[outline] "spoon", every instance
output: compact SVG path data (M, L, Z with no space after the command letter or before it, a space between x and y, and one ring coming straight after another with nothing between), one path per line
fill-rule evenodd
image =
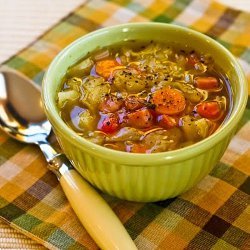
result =
M0 70L0 127L9 135L13 138L19 141L38 145L43 153L48 164L48 168L56 175L73 209L81 222L90 235L95 241L100 248L109 250L116 249L137 249L134 243L125 229L123 225L113 211L99 194L95 190L91 185L80 176L69 161L64 154L58 153L52 148L47 139L51 131L51 124L46 119L41 102L40 97L40 88L29 79L23 75L4 66Z

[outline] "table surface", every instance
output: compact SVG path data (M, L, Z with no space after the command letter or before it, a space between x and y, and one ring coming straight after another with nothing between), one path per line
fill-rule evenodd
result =
M84 3L84 0L65 0L64 1L58 0L35 0L37 1L29 0L24 0L20 1L16 0L0 0L0 64L29 44L35 39L78 6ZM44 247L10 227L2 221L0 221L0 249L44 249ZM246 11L250 11L250 4L249 0L217 0L220 2L229 6ZM41 9L46 9L46 11L41 11Z

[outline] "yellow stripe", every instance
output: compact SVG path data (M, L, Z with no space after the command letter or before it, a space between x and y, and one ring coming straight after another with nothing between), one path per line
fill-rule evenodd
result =
M200 229L200 227L196 225L195 225L187 220L188 219L183 218L176 226L173 231L174 234L176 235L180 235L182 239L184 239L186 243L188 243L199 233ZM193 210L193 215L195 215L195 210ZM184 245L183 247L185 247Z
M211 4L208 8L204 13L202 17L198 20L192 24L192 28L193 28L200 31L201 32L205 33L207 31L216 23L223 13L225 11L226 7L222 5L215 2L211 2Z
M233 25L220 36L220 39L228 42L234 46L240 46L249 47L250 43L250 15L242 12L235 20ZM243 52L241 51L234 53L233 49L232 52L233 53L238 56Z
M165 12L162 12L167 8L174 3L174 1L172 0L167 0L169 1L163 0L156 0L151 2L153 3L149 6L143 11L140 14L146 17L151 20L155 18L159 15Z
M237 18L236 22L237 22L239 26L243 26L244 28L245 29L240 32L238 30L238 36L236 37L234 42L239 45L249 47L250 45L250 14L242 12L240 16ZM247 24L249 25L246 25Z
M44 41L55 44L60 48L62 49L63 48L73 41L81 36L87 32L88 31L84 30L84 27L77 27L66 22L62 23L53 29L53 32L50 32L46 34L43 38Z
M8 182L2 187L4 188L0 188L1 197L2 197L7 201L11 203L14 200L26 190L25 186L23 189L19 186L13 181L14 179L11 181L13 182ZM21 177L23 178L25 177ZM24 180L26 179L22 179ZM1 208L1 204L0 206Z
M250 232L250 223L246 223L248 220L249 222L250 206L248 206L242 213L234 222L233 224L237 227L244 231L249 232Z
M90 1L90 3L88 5L83 8L80 9L75 13L93 22L101 25L103 23L113 15L120 7L112 3L108 2L100 2L101 6L100 5L96 6L92 6Z
M226 200L228 200L231 195L235 192L236 188L231 186L231 185L223 181L218 181L210 191L206 193L203 193L196 205L204 209L212 214L213 214L224 204ZM209 177L206 178L214 178L209 176Z

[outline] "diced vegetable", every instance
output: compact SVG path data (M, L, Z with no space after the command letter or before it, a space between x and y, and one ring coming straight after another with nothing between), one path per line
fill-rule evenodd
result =
M187 68L189 73L193 74L198 73L203 73L207 71L207 66L204 62L204 58L195 53L191 53L188 57L187 64Z
M88 74L88 73L92 67L93 67L94 63L90 58L88 58L79 63L68 69L67 74L68 76L73 77L81 77L87 74Z
M70 89L80 92L80 88L82 84L82 79L77 77L72 77L74 78L70 78L67 82L67 87L68 85Z
M152 126L153 122L153 117L149 110L145 108L139 110L137 110L127 115L128 119L128 124L133 127L138 128L147 128L151 126Z
M79 118L79 127L82 129L90 131L94 130L95 128L94 129L95 124L95 120L94 115L93 117L88 109L85 109L79 116L80 120Z
M141 80L143 79L138 79L134 78L136 79L131 79L131 80L126 82L126 88L129 93L137 93L141 91L145 88L145 81Z
M186 140L195 142L200 140L208 136L210 126L208 120L203 118L199 119L194 118L189 115L186 115L180 119L181 127L181 128L184 133Z
M95 78L91 77L87 79L86 80L83 84L83 97L81 100L82 103L88 108L92 111L96 109L105 96L110 93L110 88L111 88L109 84L105 82L103 78Z
M217 78L213 77L196 77L194 81L196 87L197 87L201 89L209 90L210 89L214 89L219 87L219 80L218 82Z
M193 103L197 103L201 101L203 97L202 93L197 90L197 89L192 86L191 85L179 82L173 82L169 85L182 91L184 95L184 97Z
M189 66L194 67L197 62L198 64L199 60L199 59L196 53L191 53L188 57L188 61L187 62Z
M127 145L126 146L126 150L127 152L136 153L146 153L147 151L147 147L142 143L132 143Z
M185 109L186 103L185 98L182 93L178 90L165 87L165 88L158 90L154 93L153 94L152 101L156 106L155 110L159 113L161 114L165 114L172 115L177 114L181 112Z
M181 128L184 133L185 136L187 140L195 142L199 137L196 129L195 122L193 122L196 120L188 115L186 116L185 116L180 119L181 123Z
M147 148L149 148L148 152L162 152L172 150L176 148L180 142L181 141L182 133L180 129L178 128L171 128L173 129L165 130L161 129L152 131L152 132L147 134L144 139L143 141Z
M146 83L140 76L138 70L131 68L130 69L118 70L115 73L113 82L116 88L120 91L127 91L128 93L135 94L140 92L144 90L146 85Z
M169 129L175 127L177 125L176 120L172 117L168 115L164 114L163 115L159 115L157 118L157 121L160 126L166 129Z
M66 91L62 91L58 93L58 104L59 108L65 107L63 106L69 101L74 101L80 97L80 95L77 91L73 90L64 90Z
M99 108L100 111L107 113L112 112L112 113L118 111L121 107L123 105L123 101L122 99L118 99L116 96L112 95L107 95L109 96L106 96L104 100L100 103Z
M129 127L123 127L115 134L107 138L107 141L111 142L111 141L115 142L124 141L136 141L140 140L140 139L144 134L143 132L135 128Z
M110 134L114 133L118 130L119 126L119 123L118 116L114 114L108 114L104 116L100 119L100 120L97 126L98 129L105 133Z
M103 145L103 144L105 141L107 135L104 132L100 131L92 131L94 132L89 132L87 136L86 135L86 139L87 139L92 142L99 145Z
M197 130L198 133L201 138L203 139L207 137L209 133L210 129L210 125L211 121L210 123L207 119L203 118L201 119L199 119L196 121L195 122Z
M125 105L126 109L130 111L134 111L134 110L142 108L144 106L145 100L135 95L129 95L125 100Z
M222 108L221 110L220 104L216 101L207 101L205 102L199 103L196 107L196 111L197 111L199 115L205 118L212 119L217 119L221 117L223 113Z

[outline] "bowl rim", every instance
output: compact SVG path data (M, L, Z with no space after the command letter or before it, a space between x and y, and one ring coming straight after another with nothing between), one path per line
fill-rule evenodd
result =
M217 144L233 131L240 119L245 109L247 101L247 81L242 68L235 57L224 47L213 39L202 33L188 28L173 24L146 22L140 22L136 23L128 23L111 26L91 32L77 39L62 50L53 60L49 66L44 76L42 86L42 102L44 106L45 112L52 125L57 131L62 131L76 148L83 147L86 152L111 162L119 162L120 164L135 165L147 165L147 166L156 164L180 162L184 160L200 154ZM70 128L67 125L61 118L56 110L56 105L54 105L47 87L51 73L56 66L62 62L65 54L69 53L69 51L79 43L84 43L87 39L92 39L97 35L105 35L108 31L117 29L117 32L121 32L123 28L130 29L145 28L146 26L149 28L156 28L177 29L183 32L187 32L201 39L205 39L221 50L229 59L237 73L238 79L242 84L241 85L239 96L239 101L233 108L230 115L220 128L208 137L194 144L183 148L170 151L150 154L130 153L111 149L95 144L80 136Z

